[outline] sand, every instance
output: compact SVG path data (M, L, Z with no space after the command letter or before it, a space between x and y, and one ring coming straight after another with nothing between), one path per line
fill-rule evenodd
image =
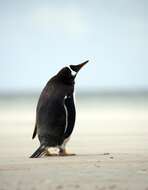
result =
M148 155L138 154L117 154L101 155L85 154L83 155L79 155L72 157L52 157L36 159L30 159L22 157L9 158L1 159L0 168L0 189L23 190L27 189L32 190L38 190L42 189L46 190L65 189L67 190L72 189L105 190L109 189L110 190L125 190L129 189L134 190L148 190Z
M35 103L25 103L19 102L17 105L12 102L8 105L1 106L0 111L0 152L0 190L54 190L58 189L69 190L75 189L86 190L148 190L148 116L148 106L144 103L136 104L114 103L113 106L109 103L97 106L91 102L89 106L85 103L79 102L78 106L76 127L68 146L69 151L77 154L76 156L66 157L49 157L37 159L29 159L29 157L38 146L39 144L36 138L33 142L31 138L34 125L35 111Z

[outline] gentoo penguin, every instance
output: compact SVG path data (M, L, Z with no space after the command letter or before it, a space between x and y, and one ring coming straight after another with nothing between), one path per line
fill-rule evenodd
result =
M34 139L37 133L40 143L40 147L29 157L32 158L36 158L40 157L44 155L50 155L48 149L51 147L58 147L59 155L65 156L70 154L66 153L65 146L71 135L74 127L76 114L75 106L74 101L74 94L73 96L74 90L75 78L80 69L88 62L88 60L78 65L70 65L62 69L54 76L50 79L44 88L39 98L36 111L36 119L35 128L33 134L32 139Z

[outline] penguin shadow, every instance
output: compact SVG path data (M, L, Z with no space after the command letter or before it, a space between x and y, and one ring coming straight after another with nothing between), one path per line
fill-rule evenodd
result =
M36 158L40 158L55 157L63 157L76 156L76 155L77 154L68 152L64 149L63 151L63 149L59 150L58 148L47 148L37 157L33 157Z
M87 154L89 153L85 154L81 154L77 153L79 154L74 153L70 153L66 151L62 152L57 152L53 151L49 150L51 151L48 150L47 152L40 156L40 158L56 157L74 157L72 156L80 158L81 157L85 158L83 157L85 157L89 158L87 157L102 157L102 156L110 159L114 159L114 158L111 153L105 152L106 153Z

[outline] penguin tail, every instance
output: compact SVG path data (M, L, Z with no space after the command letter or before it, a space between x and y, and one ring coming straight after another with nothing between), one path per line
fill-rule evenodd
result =
M37 125L35 125L34 131L32 137L32 139L34 139L37 133Z
M46 154L47 152L46 147L48 147L44 145L40 145L40 147L29 157L32 158L38 158Z

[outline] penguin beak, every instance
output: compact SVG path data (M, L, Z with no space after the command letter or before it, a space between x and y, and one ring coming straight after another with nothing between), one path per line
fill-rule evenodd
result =
M76 75L78 73L81 68L89 62L89 60L86 61L80 64L76 65L70 65L70 67L75 73L76 71Z

